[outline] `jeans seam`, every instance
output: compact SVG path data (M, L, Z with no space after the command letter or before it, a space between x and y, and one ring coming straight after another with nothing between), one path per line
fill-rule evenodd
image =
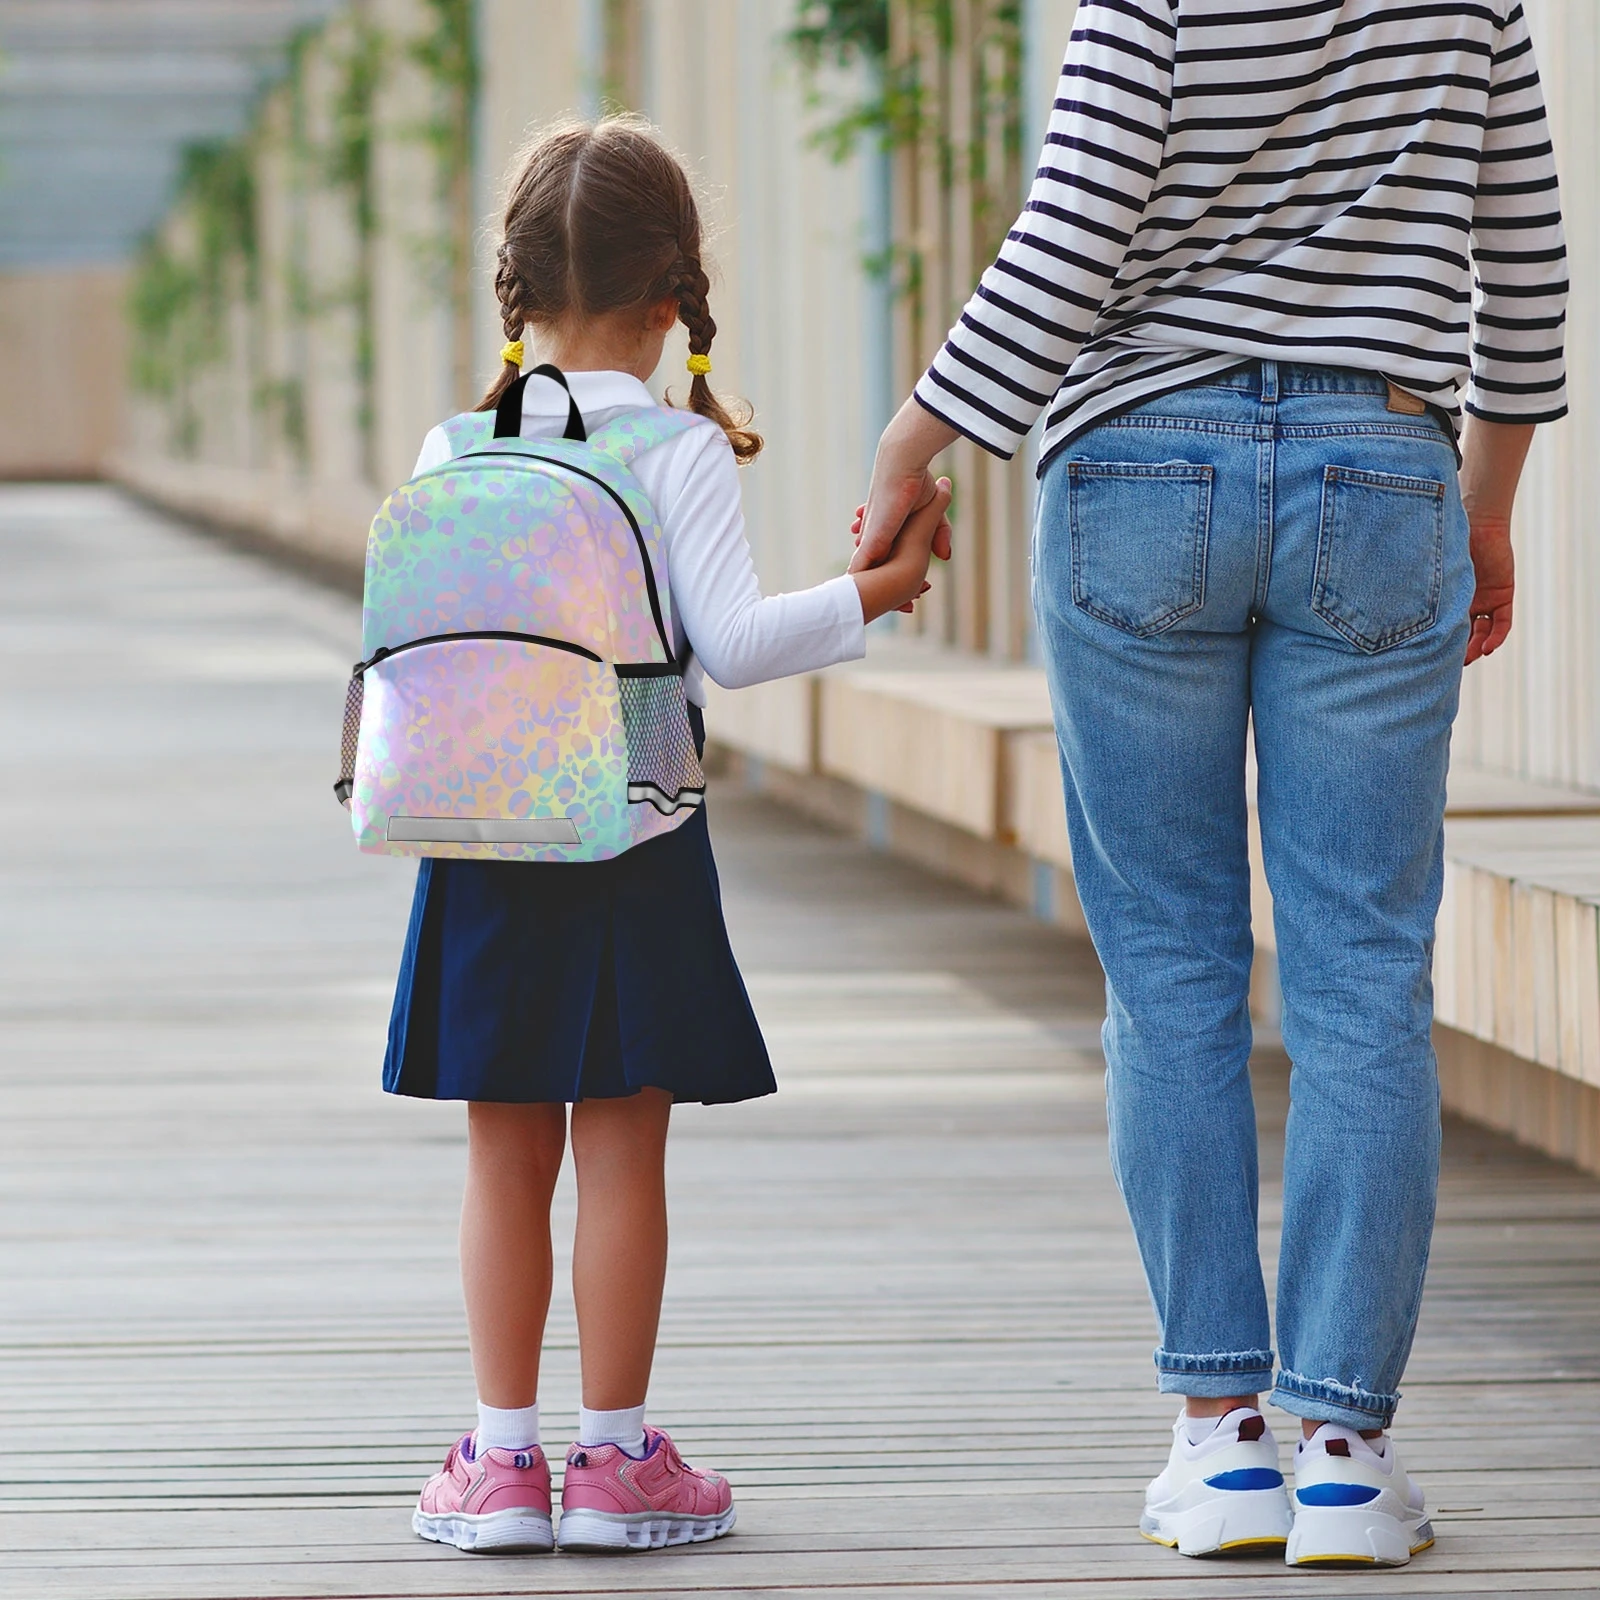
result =
M1241 437L1257 437L1261 431L1259 423L1227 423L1198 418L1138 415L1133 417L1118 418L1096 426L1134 431L1146 429L1161 429L1173 431L1193 431Z
M1251 597L1251 610L1258 614L1264 609L1270 587L1270 575L1274 541L1275 491L1275 439L1267 438L1259 442L1257 456L1257 569Z
M1264 1349L1194 1355L1158 1349L1154 1353L1154 1361L1159 1371L1174 1375L1226 1375L1234 1373L1259 1372L1271 1373L1275 1364L1274 1351Z
M1373 422L1346 422L1323 424L1295 423L1279 423L1280 436L1302 439L1344 437L1395 437L1412 438L1448 446L1449 440L1440 429Z
M1327 1380L1312 1380L1292 1371L1282 1370L1277 1375L1273 1390L1297 1398L1333 1405L1387 1422L1393 1415L1401 1398L1399 1394L1380 1394ZM1361 1395L1370 1400L1372 1404L1362 1404Z

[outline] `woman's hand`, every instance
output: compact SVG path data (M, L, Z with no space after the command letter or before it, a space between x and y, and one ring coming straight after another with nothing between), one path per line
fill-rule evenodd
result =
M1465 660L1467 665L1489 655L1504 642L1512 626L1514 587L1514 559L1509 522L1484 520L1473 520L1470 529L1470 550L1475 576L1475 590L1471 604L1471 630Z
M934 482L932 496L905 519L884 560L866 570L851 569L859 593L864 619L869 623L892 610L910 610L913 603L927 588L926 575L937 537L943 532L948 537L948 524L945 515L950 500L951 484L945 477Z
M855 574L884 562L907 520L932 502L939 490L929 468L931 461L959 437L955 430L935 417L913 399L908 399L887 427L879 443L866 502L857 524L857 552L848 569ZM933 535L932 553L945 561L951 557L950 528L942 518Z
M1471 631L1465 659L1467 665L1494 652L1505 640L1511 628L1514 587L1514 563L1510 527L1515 492L1534 431L1534 424L1496 423L1474 415L1469 417L1463 441L1460 477L1462 500L1469 524L1470 553L1475 575L1475 591L1471 605Z

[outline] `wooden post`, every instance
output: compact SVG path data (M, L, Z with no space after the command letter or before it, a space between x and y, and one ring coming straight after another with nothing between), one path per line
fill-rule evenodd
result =
M1014 217L1020 191L1019 96L1020 33L1012 8L996 0L891 0L890 83L904 79L913 95L914 136L898 141L894 169L894 233L898 270L895 315L895 366L902 393L914 385L967 299ZM956 557L923 607L922 631L944 643L1010 658L1021 654L1026 638L1026 495L1019 466L1010 468L963 440L937 465L955 480Z

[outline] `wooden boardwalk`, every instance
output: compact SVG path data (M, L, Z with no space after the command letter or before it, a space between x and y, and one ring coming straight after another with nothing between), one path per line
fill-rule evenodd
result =
M1437 1511L1439 1546L1399 1574L1299 1576L1271 1562L1189 1563L1134 1536L1141 1486L1160 1464L1173 1406L1151 1392L1152 1319L1104 1151L1095 964L1084 949L1023 918L749 800L718 792L712 809L736 939L773 1046L784 1091L768 1103L680 1112L673 1142L674 1253L653 1411L691 1455L730 1473L742 1508L738 1533L715 1547L630 1558L468 1558L411 1539L408 1502L472 1409L452 1246L463 1156L460 1108L398 1103L377 1091L377 1067L411 875L403 865L358 857L329 793L343 677L356 640L352 604L187 533L96 488L0 489L0 804L0 1595L104 1600L604 1594L1089 1597L1597 1593L1600 1577L1600 1185L1483 1134L1452 1126L1436 1261L1399 1436ZM577 1401L573 1323L559 1296L543 1404L558 1454ZM1269 1050L1259 1063L1269 1172L1284 1104L1284 1067Z

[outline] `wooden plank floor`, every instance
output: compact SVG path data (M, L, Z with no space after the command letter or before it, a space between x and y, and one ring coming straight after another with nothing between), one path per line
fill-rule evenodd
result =
M411 873L356 854L328 790L355 608L91 488L0 489L0 805L0 1594L97 1600L597 1594L1070 1596L1595 1593L1600 1583L1600 1185L1487 1136L1453 1126L1434 1271L1399 1435L1438 1512L1439 1546L1401 1574L1300 1576L1270 1562L1188 1563L1131 1533L1173 1409L1150 1389L1151 1320L1124 1216L1107 1170L1099 1077L1097 973L1087 951L1034 923L735 794L712 801L733 927L784 1083L773 1101L680 1113L672 1150L674 1255L653 1409L694 1458L726 1469L741 1500L738 1534L713 1547L634 1558L469 1558L412 1540L407 1503L472 1409L452 1246L463 1156L461 1111L385 1098L376 1075ZM557 1450L572 1427L577 1382L571 1312L558 1300L543 1403ZM1266 1051L1259 1066L1269 1171L1285 1102L1282 1062Z

